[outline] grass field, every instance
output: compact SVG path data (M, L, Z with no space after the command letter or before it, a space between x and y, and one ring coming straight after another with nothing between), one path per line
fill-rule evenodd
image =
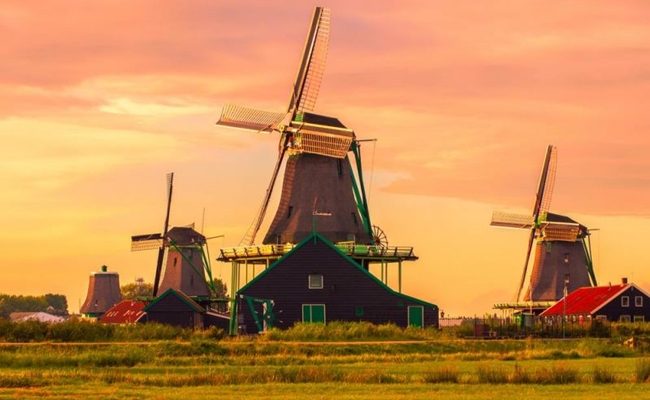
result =
M596 339L564 340L478 340L444 339L423 341L357 342L302 342L276 341L261 338L254 340L219 340L167 341L136 343L41 343L0 345L0 399L32 398L175 399L189 398L274 399L363 399L381 397L388 399L429 399L437 395L449 399L496 399L522 397L528 399L575 399L603 397L634 399L650 397L650 359L616 341Z
M402 329L392 326L376 326L362 323L300 324L286 331L271 331L262 336L229 338L217 331L188 331L150 324L116 327L78 322L71 322L57 326L0 323L0 399L32 398L43 399L206 399L210 398L249 399L427 399L440 396L446 399L564 399L605 398L628 399L650 398L650 357L646 356L648 326L629 327L642 330L634 333L641 347L631 349L626 343L628 336L558 340L546 339L476 340L434 330Z

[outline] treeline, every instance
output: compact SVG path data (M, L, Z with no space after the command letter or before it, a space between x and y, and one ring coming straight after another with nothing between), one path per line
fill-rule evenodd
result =
M49 293L41 296L32 296L16 295L0 294L0 317L5 318L9 318L10 314L14 312L47 312L54 315L64 316L68 316L68 305L66 297L60 294L53 294Z

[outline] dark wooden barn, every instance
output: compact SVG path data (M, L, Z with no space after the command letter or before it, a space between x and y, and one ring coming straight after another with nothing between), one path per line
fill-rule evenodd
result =
M205 309L193 300L181 292L173 289L169 289L146 306L143 310L146 314L138 322L155 322L189 328L204 328L204 317Z
M650 321L650 295L633 283L628 283L625 277L620 285L612 285L580 288L568 294L565 300L561 300L539 315L548 320L561 319L565 315L573 319L577 319L581 321L596 319L625 322L639 322Z
M288 328L299 322L366 321L378 324L392 323L402 327L413 326L438 326L438 306L394 291L320 235L315 232L237 292L238 324L240 330L249 333L256 333L260 331L258 322L263 320L264 308L268 308L269 301L273 301L274 327ZM257 315L252 314L253 308Z

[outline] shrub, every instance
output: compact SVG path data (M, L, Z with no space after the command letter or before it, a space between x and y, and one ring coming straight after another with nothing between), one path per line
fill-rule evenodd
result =
M557 364L549 368L541 368L537 370L533 378L536 383L545 384L562 384L575 383L579 381L579 375L578 371L563 364Z
M476 373L479 383L500 384L504 383L508 383L508 376L504 369L490 366L486 365L478 365Z
M593 379L595 383L616 383L616 377L614 373L608 368L599 365L595 365L593 373Z
M650 377L650 360L647 358L641 358L637 360L635 367L635 381L639 383L646 382Z
M459 372L456 367L450 366L443 366L425 372L423 375L423 381L426 383L458 383L460 376Z
M510 383L521 384L527 384L533 381L529 372L519 365L515 364L513 373L510 375L509 380Z

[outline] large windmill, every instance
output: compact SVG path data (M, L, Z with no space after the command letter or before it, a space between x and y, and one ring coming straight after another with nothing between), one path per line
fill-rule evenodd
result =
M373 238L386 238L379 229L372 229L362 180L359 147L353 131L344 125L336 118L312 113L317 97L324 70L328 47L330 23L330 9L317 7L314 12L297 75L286 112L270 112L233 105L225 106L217 124L262 132L276 132L280 134L277 161L260 210L242 241L243 246L255 244L257 234L263 221L281 165L287 155L281 198L277 211L263 240L263 244L297 243L315 231L332 242L351 241L367 244L373 243ZM358 185L348 155L350 151L354 151L357 167ZM320 214L314 213L316 203ZM324 213L328 214L326 218L318 218Z
M527 251L523 271L516 295L516 302L520 300L522 290L526 281L528 266L532 248L535 243L535 256L528 287L523 300L531 302L556 301L563 297L565 289L569 292L581 287L596 285L590 249L589 230L569 217L549 212L550 204L555 181L557 162L557 148L549 144L545 156L532 214L528 215L519 215L494 212L491 223L492 226L523 229L530 229Z

